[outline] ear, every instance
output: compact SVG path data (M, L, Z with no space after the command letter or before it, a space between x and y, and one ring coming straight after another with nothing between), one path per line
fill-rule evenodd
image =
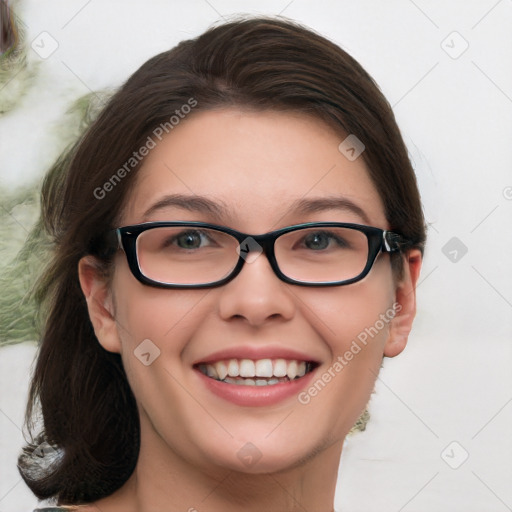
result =
M114 315L114 310L112 296L106 277L102 274L100 264L93 256L85 256L79 262L78 267L79 281L86 300L90 319L94 329L97 339L104 349L110 352L121 353L121 345L118 334L116 321Z
M407 252L404 256L404 262L403 275L397 285L395 299L395 309L396 315L390 323L389 337L384 348L384 355L387 357L394 357L403 351L407 343L408 338L416 312L416 286L420 272L422 260L421 251L414 249Z

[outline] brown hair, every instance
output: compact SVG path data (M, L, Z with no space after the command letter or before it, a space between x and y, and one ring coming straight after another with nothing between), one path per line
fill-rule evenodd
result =
M134 470L139 453L139 423L136 402L127 381L120 355L105 351L95 337L77 275L78 260L88 254L96 254L108 274L109 261L98 235L114 227L140 163L122 174L122 179L111 182L113 176L145 142L155 128L165 123L193 98L195 111L233 106L253 109L303 112L324 120L343 134L355 134L366 146L363 156L382 200L391 229L401 234L422 251L425 240L425 225L415 176L391 108L372 79L357 62L338 46L297 23L278 18L245 18L214 27L195 39L182 42L172 49L150 59L135 72L112 98L79 142L59 160L47 177L42 189L42 213L45 227L54 242L54 255L39 288L45 317L39 353L31 384L25 422L29 425L39 399L44 429L24 449L19 459L19 469L26 483L39 499L55 498L61 503L91 502L111 494L123 485ZM55 449L53 463L38 467L30 454L43 442ZM111 180L107 198L99 197L98 191Z

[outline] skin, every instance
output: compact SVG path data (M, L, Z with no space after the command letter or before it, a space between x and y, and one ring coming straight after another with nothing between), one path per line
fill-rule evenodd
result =
M285 284L276 277L264 255L247 264L235 279L222 287L202 290L165 290L143 285L132 276L123 251L117 254L112 282L107 284L98 274L92 257L82 258L79 267L80 280L98 341L108 351L120 353L139 407L141 427L141 449L137 467L128 482L116 493L86 508L103 512L214 511L331 511L343 441L369 400L384 355L392 358L404 350L415 313L415 288L421 265L421 252L412 250L404 256L404 274L398 282L393 276L388 255L381 253L368 276L357 284L328 288L309 288ZM300 114L269 112L249 112L231 109L196 113L179 124L147 157L121 215L120 226L148 221L183 220L212 222L255 235L301 222L320 221L354 222L388 229L382 202L361 157L350 163L337 149L344 137L319 120ZM272 406L241 407L214 395L203 385L192 367L193 362L221 349L240 345L285 347L303 351L321 362L316 375L321 376L346 352L357 335L372 325L397 302L401 311L307 404L300 404L295 396ZM225 207L219 217L170 206L144 217L144 212L167 193L206 196ZM347 197L364 211L367 219L343 208L304 214L293 211L293 202L301 198ZM149 339L161 350L160 357L146 367L132 353L144 339ZM248 441L257 447L262 456L254 466L246 467L236 454Z

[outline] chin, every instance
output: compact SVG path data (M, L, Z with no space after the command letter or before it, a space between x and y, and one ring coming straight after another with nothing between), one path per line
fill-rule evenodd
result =
M231 471L248 474L261 474L282 473L301 466L313 458L331 443L321 440L311 443L311 436L298 435L297 439L310 439L309 446L304 446L304 440L298 443L294 439L286 438L274 434L275 438L271 440L272 434L268 437L268 428L263 436L245 436L245 440L233 440L221 447L217 445L205 450L209 454L208 458L217 465Z

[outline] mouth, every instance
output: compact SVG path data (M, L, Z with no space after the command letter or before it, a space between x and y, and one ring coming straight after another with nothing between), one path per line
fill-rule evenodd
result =
M255 360L251 359L231 359L201 363L194 365L196 369L208 378L224 383L239 386L273 386L298 380L304 377L313 371L319 364L312 361L279 358L273 359L268 358Z

